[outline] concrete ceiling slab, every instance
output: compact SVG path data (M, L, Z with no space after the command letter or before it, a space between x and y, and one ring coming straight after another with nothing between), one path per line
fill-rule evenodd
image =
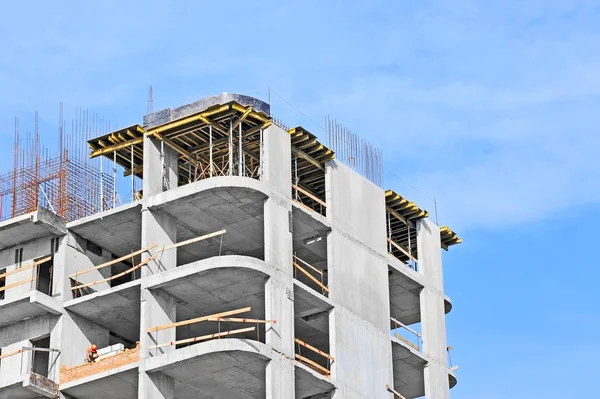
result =
M234 399L265 398L265 374L266 366L270 358L270 349L265 345L259 342L236 339L223 339L200 343L174 351L147 360L146 368L148 372L162 372L175 380L176 398L229 398Z
M64 308L67 310L104 327L129 340L135 342L139 340L140 326L140 280L132 281L110 289L98 292L68 301L64 303Z
M313 370L303 364L296 363L295 368L295 398L298 399L310 398L316 395L323 394L333 391L336 387L330 379L317 373Z
M153 210L166 213L177 221L177 238L179 242L223 229L227 230L226 234L186 246L178 250L178 264L184 264L209 257L224 254L236 254L253 256L264 259L264 205L267 195L253 187L219 186L211 186L203 191L195 192L189 190L188 186L206 186L203 181L197 182L163 193L152 200L148 205ZM246 179L241 181L247 183Z
M118 256L123 256L131 252L141 248L141 223L142 219L141 208L141 204L137 203L133 203L120 206L116 208L81 219L67 224L68 229L78 235L93 242L103 248Z
M0 250L11 247L18 244L49 235L66 235L66 229L64 220L44 208L41 208L34 212L23 215L0 222Z
M29 389L30 388L23 387L23 382L21 381L17 383L7 386L0 388L0 399L29 399L38 398L39 394Z
M421 321L420 306L420 293L423 287L421 280L422 276L418 276L418 281L413 274L419 274L405 266L400 265L401 270L396 267L388 265L389 281L390 309L391 316L406 325L412 325ZM445 312L448 313L452 307L449 297L445 297Z
M51 314L58 315L62 313L60 303L55 299L37 291L30 291L17 298L0 300L0 313L3 317L0 317L0 327L8 325L35 317L46 314Z
M61 392L65 393L75 398L114 399L132 399L138 397L138 363L134 363L91 376L80 380L73 381L67 384L61 384Z
M296 256L315 267L323 270L327 270L327 237L331 229L324 219L323 220L317 219L303 208L293 204L292 210L293 222L293 240L294 252ZM306 241L309 239L317 236L323 239L309 244L306 244L312 240Z

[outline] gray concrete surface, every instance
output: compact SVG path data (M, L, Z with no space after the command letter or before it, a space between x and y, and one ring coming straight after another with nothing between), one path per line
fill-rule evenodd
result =
M65 223L50 211L43 208L34 212L0 222L0 250L44 236L55 235L64 235L66 231Z
M210 107L215 105L227 103L234 100L244 106L251 106L255 111L262 112L268 115L270 114L270 108L269 104L250 96L232 93L223 93L218 95L207 97L195 102L178 107L173 109L169 108L151 113L144 116L144 126L148 128L160 125L198 113L205 110Z
M84 399L88 398L92 399L131 399L137 397L138 387L138 363L132 363L127 365L116 368L109 371L92 375L88 377L73 381L65 384L61 384L61 392L65 393L74 398L79 398Z

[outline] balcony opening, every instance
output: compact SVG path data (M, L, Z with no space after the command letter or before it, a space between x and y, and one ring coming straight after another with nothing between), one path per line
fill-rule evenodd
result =
M150 338L149 356L159 356L169 348L180 349L215 339L237 338L265 342L265 330L266 326L277 321L265 319L265 286L268 276L253 269L234 267L223 267L208 270L166 282L153 291L161 291L176 299L175 318L171 323L151 326L146 330ZM173 340L173 328L175 332Z
M387 190L385 194L386 204L386 213L387 245L388 253L400 261L413 270L418 271L418 264L416 222L419 220L428 216L428 212L419 208L418 206L391 190Z
M333 151L321 144L315 135L301 127L297 127L289 130L291 136L292 152L291 160L292 182L292 199L299 204L305 209L311 212L315 212L323 216L327 215L327 207L325 195L326 188L325 177L325 164L334 158Z
M329 303L306 291L304 287L295 285L294 290L294 304L295 320L294 324L295 334L295 352L297 362L326 377L329 377L331 372L331 366L335 359L330 354L330 343L329 320L332 307Z
M50 362L50 352L46 350L35 350L38 349L46 349L50 348L50 336L43 338L35 340L31 340L32 348L32 371L35 373L44 377L48 377L48 374Z
M328 276L327 243L330 229L317 219L299 209L294 207L292 211L293 247L293 254L294 278L321 295L329 297Z
M69 275L73 298L77 298L97 292L107 290L139 279L141 275L140 270L142 259L143 250L131 247L134 243L123 240L122 235L109 235L99 240L86 239L74 234L77 246L67 246L68 256L74 256L80 259L77 270ZM124 230L126 226L122 226Z

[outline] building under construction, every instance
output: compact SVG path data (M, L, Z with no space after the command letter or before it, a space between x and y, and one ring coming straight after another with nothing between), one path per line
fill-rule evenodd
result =
M16 142L14 169L0 179L0 399L49 397L82 399L301 398L410 398L447 399L456 382L455 367L449 364L444 317L453 307L443 288L441 251L461 241L449 227L439 227L424 210L392 189L382 189L381 153L333 121L329 121L327 144L303 127L287 128L272 118L268 104L249 96L224 94L172 109L149 113L140 122L97 137L85 134L91 162L73 156L61 141L57 157L40 155L38 134L22 152ZM96 361L88 363L86 351L94 343L98 348ZM128 201L120 201L117 190L126 186Z

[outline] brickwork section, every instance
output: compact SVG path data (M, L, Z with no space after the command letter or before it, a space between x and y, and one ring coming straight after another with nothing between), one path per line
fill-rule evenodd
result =
M138 342L135 349L129 349L115 355L107 357L92 363L87 363L67 369L65 366L61 366L60 371L60 383L64 384L68 382L103 372L128 364L139 361L139 344Z

